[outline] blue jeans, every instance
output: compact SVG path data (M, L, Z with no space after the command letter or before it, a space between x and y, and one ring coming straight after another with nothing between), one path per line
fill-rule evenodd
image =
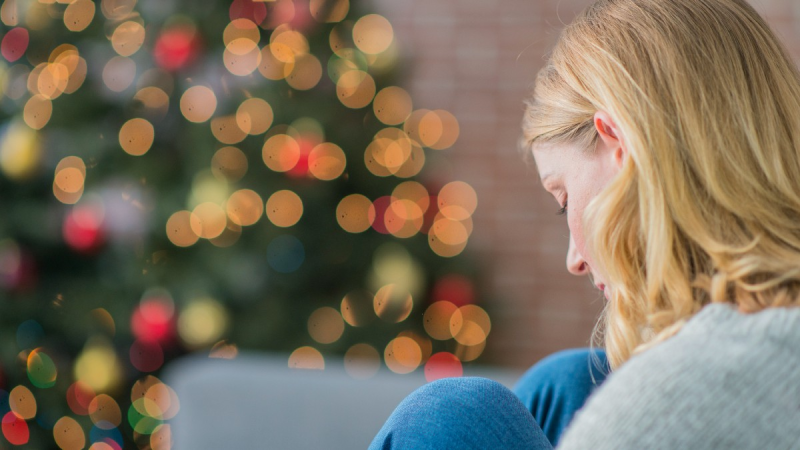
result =
M579 349L560 352L542 360L526 372L516 385L513 392L495 381L473 377L441 379L425 385L413 392L397 407L372 442L369 450L408 449L487 449L491 448L514 449L552 449L558 442L560 435L591 393L604 379L609 370L605 354L602 350Z

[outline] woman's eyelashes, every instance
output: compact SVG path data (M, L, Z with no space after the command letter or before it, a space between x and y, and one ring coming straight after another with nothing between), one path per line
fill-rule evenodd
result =
M567 210L568 203L569 202L565 201L564 206L557 211L557 215L562 215L566 214Z

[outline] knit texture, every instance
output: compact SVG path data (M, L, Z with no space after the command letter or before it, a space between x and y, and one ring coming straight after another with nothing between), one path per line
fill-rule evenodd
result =
M710 304L694 316L676 336L633 358L612 374L580 410L562 438L559 449L676 449L691 448L714 449L800 449L800 308L772 308L753 314L743 314L727 304Z

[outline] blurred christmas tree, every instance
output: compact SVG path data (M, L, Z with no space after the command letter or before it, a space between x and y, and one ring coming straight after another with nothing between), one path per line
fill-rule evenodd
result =
M424 370L429 379L461 372L461 363L480 356L491 326L487 314L475 304L474 266L460 255L468 241L477 200L469 184L448 179L444 151L458 138L458 122L448 111L413 109L411 96L397 84L401 66L391 24L384 17L358 10L346 0L208 1L168 0L5 0L0 9L2 28L0 167L0 320L2 324L0 411L3 437L12 444L44 448L120 448L129 444L169 449L169 420L180 408L173 391L154 376L169 361L188 352L204 352L211 357L233 358L241 348L287 352L289 367L323 368L325 358L343 358L353 377L371 377L383 363L396 374Z

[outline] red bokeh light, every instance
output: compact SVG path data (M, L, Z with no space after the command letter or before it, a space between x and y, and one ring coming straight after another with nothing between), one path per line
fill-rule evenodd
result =
M264 2L256 2L252 0L234 0L231 4L229 11L230 19L231 21L242 18L245 18L259 25L263 23L267 16L267 8Z
M439 301L443 300L448 301L459 307L475 303L475 291L473 282L468 278L462 275L455 274L451 274L438 279L434 286L430 297L431 301Z
M95 393L91 387L81 381L77 381L68 388L66 397L68 405L73 412L78 415L88 415L89 413L88 409L91 402L95 397Z
M200 41L195 29L187 26L177 26L163 30L158 37L154 46L153 55L156 63L165 70L172 72L180 70L191 64L198 56L200 49Z
M102 213L91 207L75 207L66 217L63 226L63 236L66 243L75 250L82 253L92 253L101 247L105 239L104 235Z
M452 377L459 377L463 376L463 367L461 362L454 354L447 352L440 352L431 356L425 365L425 369L424 369L426 380L430 382L438 379Z
M160 345L156 342L152 342L137 340L131 345L130 352L130 360L133 366L138 370L142 372L152 372L159 369L164 364L164 354Z
M14 412L7 412L2 420L2 431L5 438L13 445L23 445L29 442L30 432L26 421L24 420Z
M163 344L171 341L174 337L175 333L174 312L173 305L169 301L158 298L144 299L134 311L131 317L131 329L136 339L146 343L159 344Z
M0 45L0 52L5 59L10 62L16 61L22 57L27 49L29 42L29 34L26 28L17 27L10 30L4 36Z
M300 137L295 140L299 146L300 152L299 159L294 167L293 167L286 172L288 175L294 178L304 178L309 176L309 156L316 144L308 139Z
M383 196L376 199L373 203L374 213L375 211L374 220L372 224L373 229L382 234L389 234L389 231L386 226L385 221L385 216L386 210L390 207L392 200L392 196Z

